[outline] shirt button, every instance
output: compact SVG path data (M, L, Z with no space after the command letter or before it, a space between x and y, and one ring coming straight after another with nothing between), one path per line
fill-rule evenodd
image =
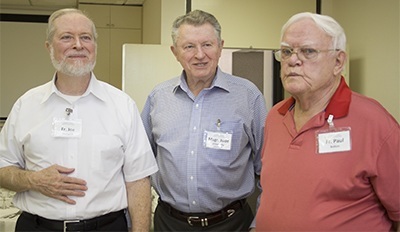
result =
M192 176L190 176L190 180L193 180L195 178Z
M197 110L199 108L199 104L196 104L195 107Z
M195 205L196 205L196 201L192 201L192 204Z
M195 126L194 128L193 126L193 130L196 131L197 127Z
M192 154L190 155L194 155L194 151L189 152Z

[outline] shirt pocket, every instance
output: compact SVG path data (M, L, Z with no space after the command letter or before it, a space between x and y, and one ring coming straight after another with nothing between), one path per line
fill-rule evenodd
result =
M91 165L94 171L95 170L113 172L113 169L119 169L122 167L124 159L124 147L122 142L119 138L115 136L105 135L95 135L92 140Z
M232 134L231 143L231 150L226 150L206 148L207 154L209 159L217 162L219 161L224 163L225 162L229 163L233 161L237 158L238 154L242 149L242 141L244 134L243 123L239 120L235 121L222 121L219 126L219 128L214 124L210 125L208 131L217 132L227 133Z

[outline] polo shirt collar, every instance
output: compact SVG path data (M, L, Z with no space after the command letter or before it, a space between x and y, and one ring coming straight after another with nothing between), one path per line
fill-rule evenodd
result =
M329 115L333 115L335 119L336 118L340 118L346 116L348 113L351 100L351 94L352 94L351 90L346 83L343 76L342 76L338 87L327 106L325 110L325 119L327 119ZM295 103L295 98L291 97L277 110L280 114L284 115L293 107Z

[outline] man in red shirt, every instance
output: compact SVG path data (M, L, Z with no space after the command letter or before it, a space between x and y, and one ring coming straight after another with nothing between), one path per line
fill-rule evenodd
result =
M261 179L262 193L256 219L256 231L389 231L398 228L400 217L400 147L399 143L400 129L398 122L376 101L351 91L341 74L347 59L346 48L346 37L341 26L331 17L309 13L300 13L295 15L283 26L280 49L274 55L281 63L281 78L284 88L293 96L274 106L267 118L265 126L265 137L263 146Z

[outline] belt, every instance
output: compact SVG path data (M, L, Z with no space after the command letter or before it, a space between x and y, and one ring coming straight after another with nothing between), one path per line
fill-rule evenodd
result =
M167 209L170 215L179 220L187 223L191 226L196 227L205 227L213 225L222 221L232 216L246 204L246 199L244 199L235 201L224 208L216 212L210 213L190 213L182 212L174 208L167 203L160 200L159 199L159 203Z
M64 221L58 220L53 220L45 218L25 212L22 213L32 217L36 217L36 222L40 225L50 230L57 231L87 231L96 230L99 228L112 222L119 217L124 215L124 209L119 211L110 213L97 217L91 219L83 220L68 220Z

